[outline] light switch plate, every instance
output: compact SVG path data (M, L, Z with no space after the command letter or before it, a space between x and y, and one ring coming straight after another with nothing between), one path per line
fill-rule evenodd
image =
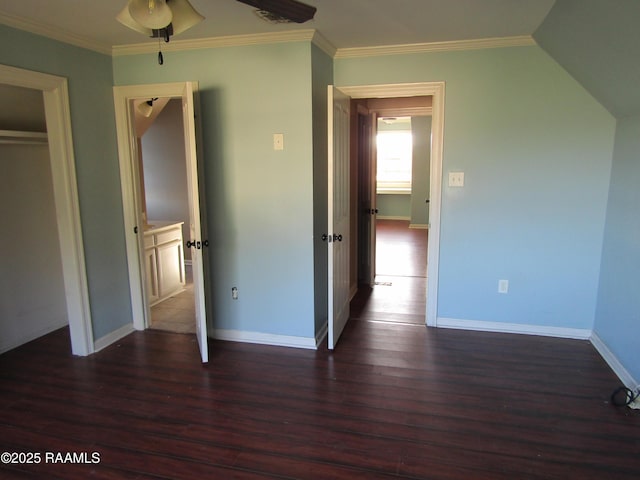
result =
M448 183L450 187L463 187L464 185L464 172L449 172L449 183Z
M274 150L284 150L284 135L281 133L274 133L273 136L273 146Z

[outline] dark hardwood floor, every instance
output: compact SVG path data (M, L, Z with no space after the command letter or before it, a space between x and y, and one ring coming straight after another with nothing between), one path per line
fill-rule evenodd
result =
M39 453L42 461L36 464L0 464L1 479L320 479L347 480L408 479L576 479L619 480L640 478L640 412L609 405L609 395L620 383L589 342L541 337L434 329L408 322L386 321L379 311L366 311L366 300L360 299L335 351L322 347L317 351L210 340L210 363L201 365L194 335L154 331L136 332L91 357L83 358L70 356L68 329L62 329L0 356L0 452ZM99 463L52 463L46 454L86 453L79 460L99 459Z
M201 366L194 336L156 331L137 332L91 357L81 359L68 354L68 333L65 328L0 356L0 451L42 453L43 462L29 465L1 464L0 478L49 478L72 479L156 478L173 479L213 478L362 479L405 478L432 479L637 479L640 474L640 416L633 411L608 405L608 396L619 382L588 342L513 335L427 329L423 327L354 319L348 325L334 353L323 347L317 351L216 341L210 341L211 362ZM98 452L100 464L54 464L44 462L45 452Z

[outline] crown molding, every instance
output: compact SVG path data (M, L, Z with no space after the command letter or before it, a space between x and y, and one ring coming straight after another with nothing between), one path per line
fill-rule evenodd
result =
M315 29L313 37L311 41L324 52L328 55L333 58L335 55L337 50L335 46L328 41L322 34Z
M537 45L531 36L521 36L468 40L367 47L337 48L315 29L305 29L268 33L224 36L190 40L174 40L161 46L163 50L172 52L201 49L291 42L310 41L330 56L336 59L435 52L528 46ZM28 19L0 12L0 23L15 28L103 54L114 56L121 56L153 53L157 51L157 44L156 40L143 43L110 46Z
M25 31L65 43L107 55L111 55L111 46L105 45L86 38L81 36L62 31L54 27L22 17L14 16L0 11L0 23L10 27Z
M171 42L162 44L162 51L173 52L201 49L228 47L291 42L308 41L316 40L316 31L312 29L305 30L294 30L290 31L258 34L235 35L189 40L172 40ZM158 51L158 43L156 39L145 43L113 46L111 52L113 56L122 56L153 53Z
M513 37L505 37L481 39L425 43L396 45L390 45L370 47L338 48L334 57L335 59L346 58L379 56L437 52L472 50L492 48L515 47L536 45L535 40L530 36L515 36Z

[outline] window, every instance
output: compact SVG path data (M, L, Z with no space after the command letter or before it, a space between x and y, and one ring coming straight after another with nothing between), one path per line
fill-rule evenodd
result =
M377 144L377 193L411 193L412 165L412 137L410 117L399 119L380 119L378 123Z

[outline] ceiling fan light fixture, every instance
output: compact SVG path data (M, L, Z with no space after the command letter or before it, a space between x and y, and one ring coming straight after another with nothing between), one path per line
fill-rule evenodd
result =
M130 0L128 6L129 13L135 22L147 29L160 29L165 27L171 23L173 18L173 14L171 9L167 4L166 0Z
M205 17L199 14L191 5L188 0L170 0L168 4L173 13L173 18L172 22L173 30L173 34L176 35L181 33L202 21Z
M123 9L116 17L119 22L125 26L146 36L151 37L153 30L150 28L146 28L136 22L129 12L129 5L127 4Z
M141 102L137 107L138 112L145 117L148 118L150 117L153 111L153 107L151 102Z
M158 97L154 97L156 98L152 98L149 100L140 102L137 106L138 113L139 113L145 117L149 118L153 112L153 104L157 99L158 101Z

